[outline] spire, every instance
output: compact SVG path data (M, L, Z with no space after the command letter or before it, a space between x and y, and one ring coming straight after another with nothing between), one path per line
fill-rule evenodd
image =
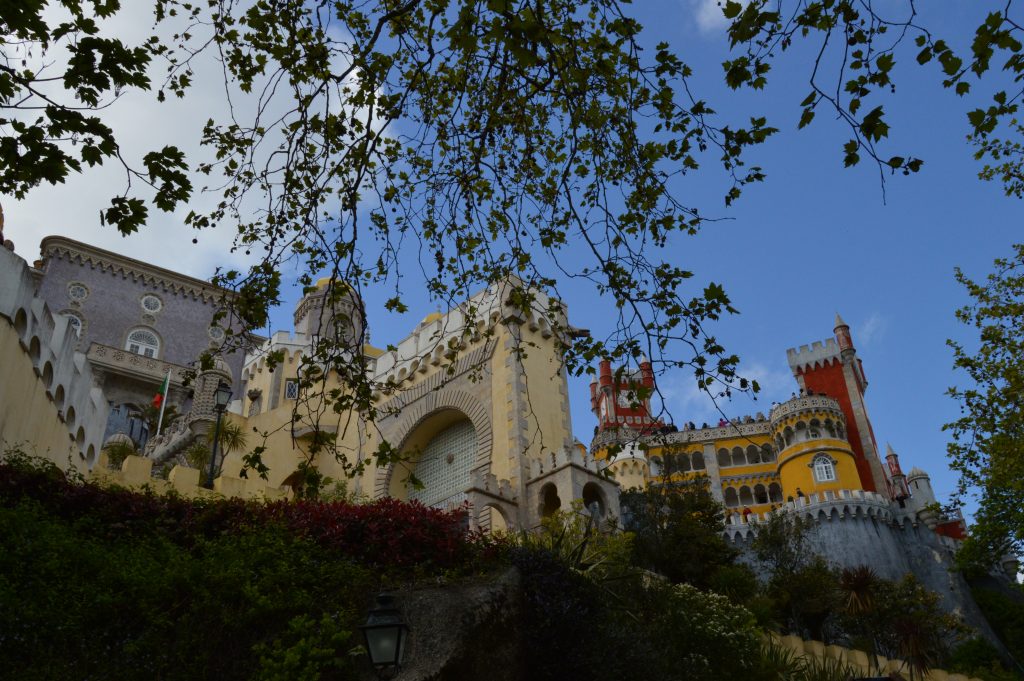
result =
M834 333L837 340L841 351L853 351L854 349L849 326L845 322L837 311L836 315Z

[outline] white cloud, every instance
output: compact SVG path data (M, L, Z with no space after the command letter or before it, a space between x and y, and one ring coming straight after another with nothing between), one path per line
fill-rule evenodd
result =
M724 30L729 24L729 20L724 17L722 9L726 0L686 0L693 14L694 20L699 30L704 33L712 33ZM739 0L744 5L748 4L749 0Z
M238 259L228 253L234 235L231 229L195 232L183 226L188 210L209 208L216 196L195 193L191 203L170 215L151 208L149 222L140 232L125 239L114 227L101 225L99 216L111 198L124 190L126 180L123 168L109 159L106 164L69 177L66 183L54 186L41 185L22 201L5 200L5 236L15 242L18 253L30 261L36 257L40 240L50 234L63 235L193 276L208 278L216 265L234 264ZM172 97L165 103L158 103L154 92L128 91L102 113L102 117L113 129L126 159L137 168L145 152L168 145L179 146L193 164L200 156L200 133L207 120L226 112L222 71L211 55L202 55L189 96L182 101ZM127 44L138 44L153 32L152 4L143 2L123 3L123 10L103 24L105 34L121 36ZM163 64L154 63L149 74L155 85L162 81ZM199 238L198 246L192 244L192 238ZM192 178L199 185L203 180Z
M887 328L888 323L886 319L877 312L873 312L858 328L854 340L855 344L863 346L869 346L875 342L879 341L883 338Z
M767 416L771 403L786 401L797 386L789 369L777 369L759 362L742 365L739 372L741 376L758 382L760 390L755 401L750 395L734 393L733 399L721 398L714 400L706 393L698 388L692 375L679 372L660 377L658 381L658 388L667 413L664 417L669 417L678 425L692 421L698 426L705 422L714 425L722 416L723 411L728 418L740 418L760 412Z

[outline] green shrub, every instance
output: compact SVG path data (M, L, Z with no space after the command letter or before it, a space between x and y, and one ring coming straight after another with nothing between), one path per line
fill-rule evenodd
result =
M364 612L370 596L370 573L272 525L250 533L229 533L185 547L155 536L100 538L87 526L51 517L36 503L27 501L0 511L0 668L22 680L87 678L108 679L249 679L258 671L291 670L294 678L318 679L321 672L339 673L346 668L356 614ZM333 623L333 629L304 627L306 620Z

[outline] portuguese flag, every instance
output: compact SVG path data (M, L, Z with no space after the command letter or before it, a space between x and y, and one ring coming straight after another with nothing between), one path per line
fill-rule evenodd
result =
M169 387L169 379L170 371L169 369L158 393L154 397L152 401L152 405L157 408L160 408L166 398Z

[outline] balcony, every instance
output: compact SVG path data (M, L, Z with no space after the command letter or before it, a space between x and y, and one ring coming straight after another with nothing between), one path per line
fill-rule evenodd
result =
M92 343L87 352L87 358L94 369L105 373L129 377L159 385L170 370L170 386L181 388L187 367L140 355L115 347Z

